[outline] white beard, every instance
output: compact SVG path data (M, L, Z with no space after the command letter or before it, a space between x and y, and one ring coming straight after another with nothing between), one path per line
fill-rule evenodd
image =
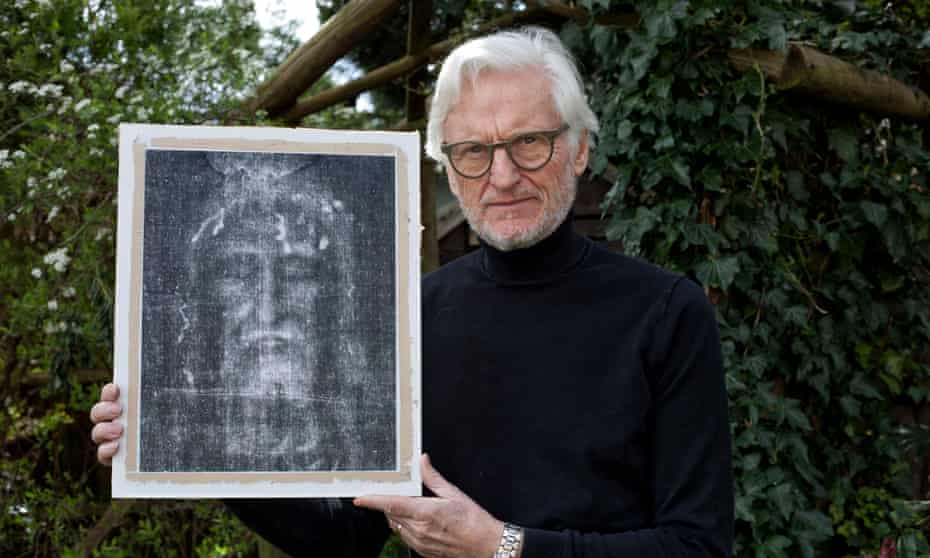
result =
M530 247L551 235L566 218L574 203L577 192L577 180L571 165L566 165L562 183L565 187L557 189L551 193L553 203L551 207L544 208L543 213L536 222L515 234L503 234L494 230L494 227L480 217L478 208L471 208L462 203L459 193L459 184L453 184L452 192L456 197L462 210L466 220L472 228L484 242L497 249L505 252Z

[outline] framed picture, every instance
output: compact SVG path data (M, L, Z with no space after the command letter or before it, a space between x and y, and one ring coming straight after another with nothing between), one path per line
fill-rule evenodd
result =
M419 463L420 450L419 193L419 139L418 134L273 128L125 125L120 126L117 270L115 313L115 381L120 388L125 436L113 464L113 497L227 498L244 497L346 497L367 493L420 495Z

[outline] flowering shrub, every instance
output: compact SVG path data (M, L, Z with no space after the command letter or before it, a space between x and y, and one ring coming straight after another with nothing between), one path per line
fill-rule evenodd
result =
M120 122L203 124L236 122L246 93L295 46L283 30L265 34L254 21L251 2L244 0L218 2L214 7L192 0L137 1L133 0L10 0L0 11L0 226L0 472L0 556L59 556L94 550L106 556L238 555L253 547L255 539L211 502L161 503L142 506L109 506L108 470L95 465L87 412L111 370L117 163L117 128Z

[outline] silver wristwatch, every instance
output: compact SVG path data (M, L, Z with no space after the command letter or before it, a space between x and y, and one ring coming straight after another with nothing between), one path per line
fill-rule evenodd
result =
M499 547L492 558L517 558L522 542L523 533L522 529L512 524L506 523L504 527Z

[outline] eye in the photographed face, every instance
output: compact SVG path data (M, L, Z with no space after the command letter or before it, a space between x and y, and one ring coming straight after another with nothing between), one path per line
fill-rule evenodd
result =
M216 272L214 276L216 282L214 286L223 295L232 297L245 296L251 296L259 288L261 280L261 263L258 255L251 253L226 253L215 258L215 264Z
M486 150L485 146L479 143L467 143L469 144L464 144L460 150L460 155L464 157L469 157L473 158L480 157L484 156Z

